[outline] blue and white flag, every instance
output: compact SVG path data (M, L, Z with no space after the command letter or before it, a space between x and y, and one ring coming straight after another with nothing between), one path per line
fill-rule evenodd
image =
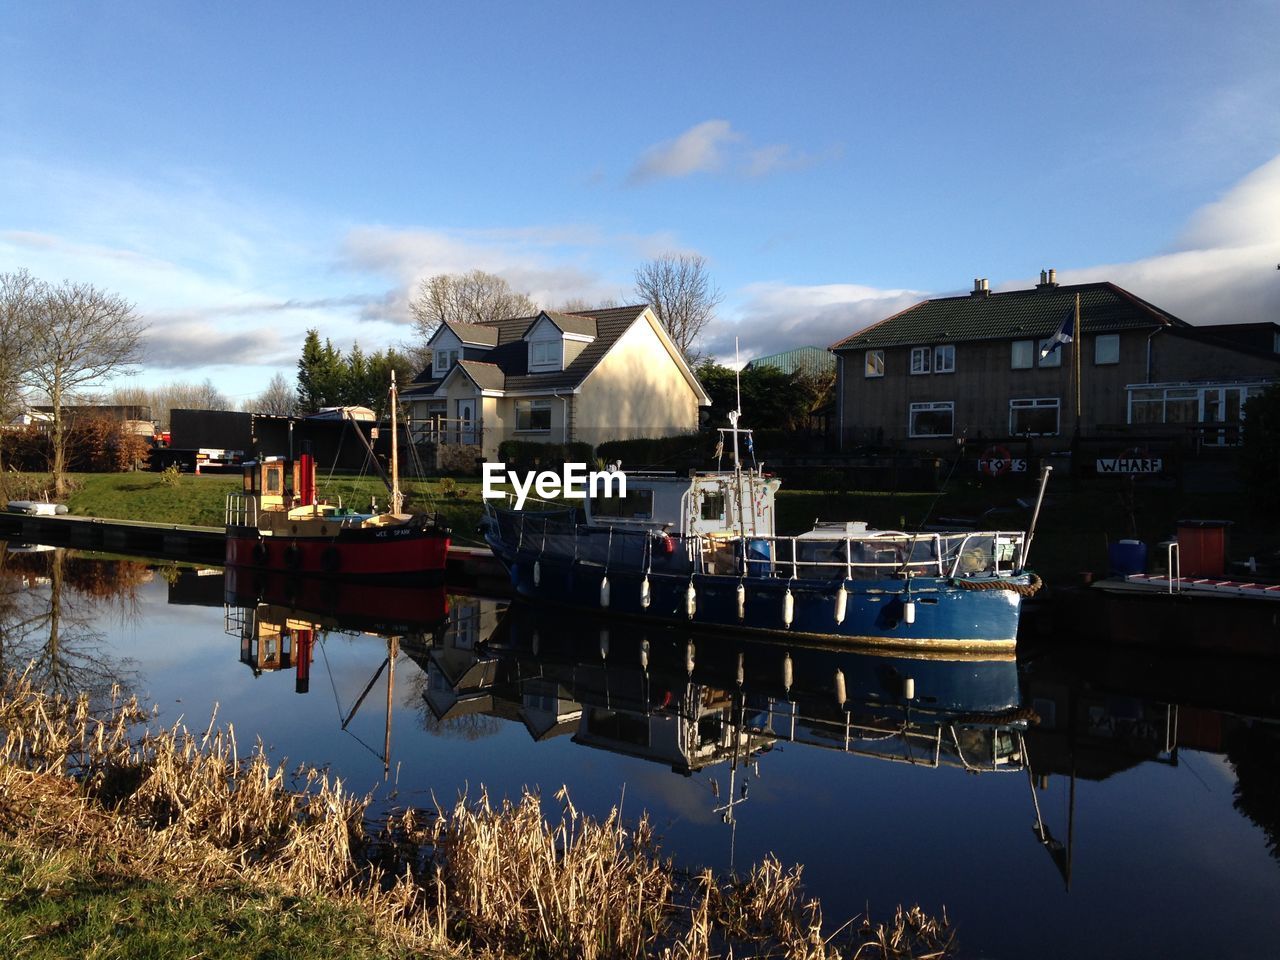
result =
M1040 359L1043 360L1064 344L1073 341L1075 315L1074 306L1068 310L1058 331L1045 343L1040 352Z

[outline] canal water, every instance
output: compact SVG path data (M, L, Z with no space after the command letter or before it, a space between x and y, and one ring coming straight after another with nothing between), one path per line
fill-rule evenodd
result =
M493 599L435 590L314 583L83 557L62 549L17 548L0 555L0 668L32 668L51 687L103 696L116 681L159 708L159 723L232 723L242 748L260 739L278 760L327 768L380 805L448 805L462 792L501 798L538 790L548 810L563 785L577 808L602 817L619 804L626 819L648 812L667 851L680 865L730 872L774 854L785 864L802 863L807 890L822 900L829 927L866 911L883 920L899 902L950 916L965 957L1275 956L1280 933L1280 673L1274 664L1100 648L1083 636L1020 648L1018 659L924 659L745 641L534 611Z

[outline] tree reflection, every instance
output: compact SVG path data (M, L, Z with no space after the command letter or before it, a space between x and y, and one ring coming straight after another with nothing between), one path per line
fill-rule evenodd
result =
M1233 804L1235 809L1263 830L1266 836L1267 849L1273 857L1280 860L1280 728L1273 724L1255 722L1241 726L1230 733L1227 742L1227 757L1237 776Z
M96 704L109 697L113 686L131 687L137 679L133 661L113 656L96 624L102 613L102 601L111 601L126 622L138 612L138 587L146 577L145 564L86 560L68 555L68 551L61 548L28 553L0 552L0 673L25 672L34 685L48 693L72 697L84 692Z

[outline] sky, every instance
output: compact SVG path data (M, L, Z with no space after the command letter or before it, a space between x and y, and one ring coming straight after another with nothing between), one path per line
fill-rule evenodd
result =
M422 278L478 268L498 274L548 308L570 300L634 302L635 268L662 253L699 253L723 299L703 350L731 359L737 337L743 359L803 345L826 345L923 298L964 293L982 276L996 291L1030 286L1047 267L1064 283L1110 280L1194 324L1280 319L1280 2L905 3L544 3L304 2L178 4L143 0L0 0L0 273L25 268L41 279L87 281L129 299L148 326L144 364L122 385L211 381L238 403L260 393L277 370L292 379L306 330L366 352L413 340L408 303Z

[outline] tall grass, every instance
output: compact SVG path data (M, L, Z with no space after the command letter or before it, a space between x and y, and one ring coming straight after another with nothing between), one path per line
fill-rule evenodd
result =
M738 879L683 874L661 855L647 816L628 825L615 808L603 821L580 813L565 791L558 792L559 816L546 817L536 794L496 804L485 794L432 811L406 809L372 822L368 797L353 796L338 779L308 768L291 775L268 759L260 743L241 758L233 727L214 724L197 733L180 726L154 729L137 701L116 696L100 715L91 713L87 697L67 699L41 693L25 676L10 676L0 692L0 839L32 850L71 850L105 864L120 877L156 879L203 891L226 882L333 898L371 916L388 943L407 949L496 956L602 958L668 957L695 960L732 956L899 958L949 955L955 946L949 925L912 907L885 924L846 925L833 934L824 933L820 906L802 895L801 872L769 858Z

